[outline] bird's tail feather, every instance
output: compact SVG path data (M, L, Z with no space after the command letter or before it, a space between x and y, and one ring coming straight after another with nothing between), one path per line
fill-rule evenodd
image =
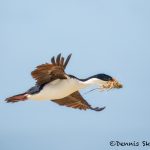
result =
M15 95L7 98L4 100L8 103L12 102L11 103L22 101L23 101L27 100L27 96L26 93L22 93L22 94Z

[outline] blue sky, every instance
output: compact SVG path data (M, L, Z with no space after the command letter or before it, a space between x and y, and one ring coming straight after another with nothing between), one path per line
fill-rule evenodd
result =
M105 150L112 149L147 149L150 147L112 147L108 144L111 140L128 141L141 141L150 139L150 121L149 117L150 111L149 107L150 103L150 91L149 87L150 81L150 73L149 69L150 59L150 1L146 0L101 0L94 0L90 1L80 0L73 1L66 0L62 1L58 0L46 0L40 1L30 0L22 1L16 0L12 1L10 0L4 1L0 0L0 52L1 76L0 81L1 85L0 120L0 149L5 150L34 150L32 149L41 150L42 149L47 150L51 149L56 150L90 150L92 149L97 150L101 149ZM37 102L33 101L29 101L12 104L8 104L3 101L6 97L25 91L35 83L29 73L38 65L50 61L50 57L61 52L65 57L70 53L74 54L66 70L70 74L83 78L99 73L106 73L116 78L124 84L124 88L120 90L115 90L101 93L97 91L84 95L88 102L94 106L107 106L103 112L86 111L82 111L61 107L49 101Z

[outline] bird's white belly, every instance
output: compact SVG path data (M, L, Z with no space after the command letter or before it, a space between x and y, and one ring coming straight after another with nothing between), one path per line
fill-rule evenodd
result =
M30 95L28 95L28 99L39 100L49 100L60 99L65 97L80 89L80 86L77 80L73 79L66 79L62 80L58 79L54 81L45 85L42 90L38 93Z

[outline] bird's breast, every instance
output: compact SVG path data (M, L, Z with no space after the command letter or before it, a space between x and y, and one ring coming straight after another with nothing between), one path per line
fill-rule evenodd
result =
M39 100L49 100L60 99L65 97L80 89L80 85L78 81L75 79L58 79L45 85L41 91L35 94L29 95L28 94L28 99Z

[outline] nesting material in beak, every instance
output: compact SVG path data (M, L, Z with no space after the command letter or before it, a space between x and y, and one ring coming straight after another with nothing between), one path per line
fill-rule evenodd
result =
M123 87L124 86L115 79L114 79L110 81L108 81L101 86L101 89L104 90L109 90L114 88L118 89Z

